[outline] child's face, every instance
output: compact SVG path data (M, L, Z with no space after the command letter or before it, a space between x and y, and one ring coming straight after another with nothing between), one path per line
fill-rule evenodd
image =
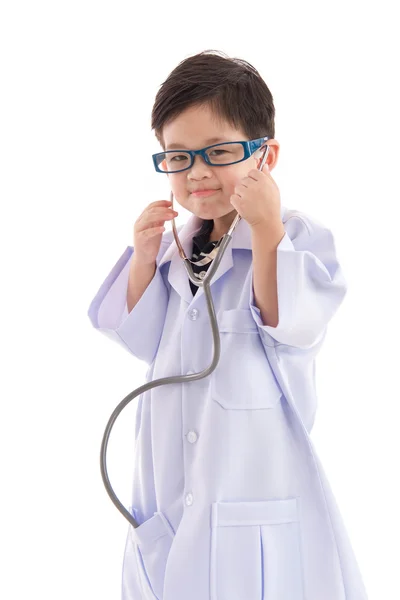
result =
M201 156L196 156L192 167L182 172L168 174L171 189L176 199L180 205L192 213L203 219L220 219L230 214L224 221L230 225L237 213L230 203L230 199L238 182L247 175L250 169L257 168L260 156L259 152L245 160L236 164L219 167L207 165ZM218 142L245 141L249 139L242 131L231 126L225 121L221 121L216 118L209 107L189 107L172 121L164 126L162 133L166 152L172 144L180 149L197 150ZM196 196L191 193L198 188L215 189L215 193L207 197ZM215 142L209 140L216 138Z

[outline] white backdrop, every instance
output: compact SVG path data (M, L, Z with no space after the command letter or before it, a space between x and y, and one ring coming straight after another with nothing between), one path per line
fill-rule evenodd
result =
M312 436L349 532L371 600L400 597L398 573L399 505L399 353L398 214L399 192L399 37L394 2L339 1L329 4L315 0L241 3L237 8L232 2L171 3L74 0L25 2L16 0L2 3L0 11L0 168L2 285L1 468L1 533L2 559L0 595L4 599L37 598L44 600L119 599L123 550L128 524L108 498L99 471L99 450L104 428L114 407L132 390L143 384L147 366L93 329L86 314L91 299L127 245L133 244L133 223L149 202L168 198L167 178L154 172L150 155L160 149L150 128L151 108L159 86L181 59L205 49L216 49L248 60L259 70L273 94L276 110L276 137L281 146L279 161L272 174L280 189L283 205L307 212L332 229L350 291L332 322L317 364L319 408ZM136 399L124 411L112 432L108 466L114 489L127 506L130 498ZM189 216L180 208L179 225Z

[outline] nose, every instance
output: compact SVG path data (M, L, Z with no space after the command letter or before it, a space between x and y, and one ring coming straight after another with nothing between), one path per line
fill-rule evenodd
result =
M188 178L197 179L204 177L208 177L212 176L211 166L207 164L201 155L196 155L194 158L194 162L192 166L188 171Z

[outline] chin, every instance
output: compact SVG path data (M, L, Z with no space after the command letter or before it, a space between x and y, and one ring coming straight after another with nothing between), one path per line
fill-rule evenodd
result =
M193 211L199 212L206 214L212 214L216 218L221 218L230 214L237 211L230 205L229 207L223 206L219 203L218 204L211 202L206 203L196 204L193 205Z
M228 211L207 210L205 211L199 210L196 211L197 216L198 216L203 219L208 220L222 219L230 215L231 215L235 216L236 212L237 211L231 211L227 212Z

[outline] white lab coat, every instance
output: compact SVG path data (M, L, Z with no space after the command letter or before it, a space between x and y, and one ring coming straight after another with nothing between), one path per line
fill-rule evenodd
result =
M332 492L309 435L313 425L317 404L314 374L316 356L324 340L328 323L345 297L346 283L336 256L333 236L327 228L302 212L281 209L285 232L277 251L279 322L277 327L264 326L254 300L252 277L251 229L244 219L239 222L211 285L221 339L221 359L215 371L206 378L188 383L170 384L147 391L139 397L136 421L134 482L131 512L141 525L136 529L129 525L122 578L122 600L363 600L367 598L355 556ZM163 236L153 280L131 313L127 313L126 300L129 266L134 249L128 246L92 300L88 313L93 326L149 365L146 381L174 375L198 372L210 365L212 358L212 333L203 289L193 297L171 230ZM202 223L194 214L180 230L180 239L187 255L191 257L192 239Z

